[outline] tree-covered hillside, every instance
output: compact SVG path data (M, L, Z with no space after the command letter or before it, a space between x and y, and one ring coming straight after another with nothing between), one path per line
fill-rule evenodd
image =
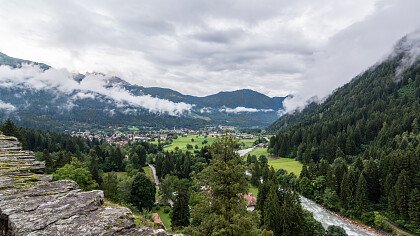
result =
M418 50L418 43L410 41L405 37L397 45L392 56L358 76L349 83L338 89L321 104L311 104L301 112L285 115L269 127L278 134L272 137L270 144L271 151L276 155L294 157L306 164L301 174L302 190L304 194L326 204L326 196L336 196L337 201L329 207L358 218L373 225L375 215L372 213L377 210L408 229L419 233L420 225L419 209L420 169L420 59L413 56L412 52Z

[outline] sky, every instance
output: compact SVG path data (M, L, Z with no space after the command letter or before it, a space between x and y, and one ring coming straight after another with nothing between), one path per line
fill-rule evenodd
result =
M45 63L59 69L65 68L71 72L101 72L111 75L117 75L131 83L146 86L156 86L170 88L186 94L203 96L223 91L229 91L246 88L255 90L271 96L284 96L292 94L293 98L287 99L285 105L288 111L304 106L307 100L314 97L323 98L361 72L387 56L397 41L420 26L420 1L416 0L287 0L233 0L229 1L213 0L202 1L198 0L127 0L123 1L99 0L76 0L72 1L42 0L24 0L18 1L0 0L0 51L14 57Z

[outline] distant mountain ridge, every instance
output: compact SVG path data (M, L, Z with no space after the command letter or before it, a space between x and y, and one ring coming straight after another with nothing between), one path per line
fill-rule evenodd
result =
M156 87L145 87L129 83L121 78L100 73L73 74L59 71L45 64L10 57L5 54L0 53L0 66L10 66L10 71L4 75L0 74L0 120L9 117L13 118L23 125L46 129L73 129L134 126L159 128L178 127L195 128L210 125L225 125L249 128L263 128L278 118L278 111L283 108L282 103L285 97L270 97L255 91L247 89L219 93L202 97L186 95L171 89ZM16 73L20 70L26 73ZM27 76L22 78L21 74ZM36 70L38 66L41 70Z

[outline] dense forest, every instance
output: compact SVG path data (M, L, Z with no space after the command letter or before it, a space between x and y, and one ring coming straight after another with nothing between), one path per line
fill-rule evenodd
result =
M354 79L349 83L338 89L321 104L312 103L300 112L285 115L269 128L278 133L271 138L269 147L271 152L276 155L296 158L305 164L300 179L300 186L302 194L346 215L360 219L370 225L381 227L381 216L385 216L401 226L420 235L420 132L420 62L418 58L411 65L407 66L409 52L398 47L405 44L404 39L397 46L396 53L380 64L376 65Z

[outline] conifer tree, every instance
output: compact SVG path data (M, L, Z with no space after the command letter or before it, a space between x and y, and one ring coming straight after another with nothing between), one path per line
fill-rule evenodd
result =
M149 210L153 207L155 200L156 188L154 183L143 173L138 173L135 177L133 181L131 192L131 203L139 210L145 209L149 209Z
M409 216L411 221L417 224L420 224L420 191L416 188L412 190L410 196L409 203L408 208L409 206L408 212L409 210Z
M248 192L248 185L245 174L245 167L240 156L236 152L235 148L237 143L233 137L225 135L213 143L211 150L212 159L209 165L202 171L198 174L196 184L200 190L198 193L200 197L200 201L194 207L192 211L192 215L194 227L196 234L203 235L254 235L258 231L257 227L258 217L254 214L247 211L245 202L242 196Z
M189 201L190 196L189 189L189 182L187 179L183 179L178 181L177 192L175 199L171 216L171 223L172 227L177 228L185 227L189 225L190 221L189 220L190 216Z
M359 176L358 183L357 181L356 200L356 209L360 212L361 212L365 211L367 206L368 206L368 201L367 184L364 176L362 172Z
M403 170L400 174L398 178L395 186L396 202L401 217L405 219L408 219L408 206L410 195L410 185L408 173L407 171Z
M280 202L278 197L277 190L278 187L273 183L271 183L267 197L264 203L264 214L263 218L265 228L274 232L274 235L281 235L283 230L282 228L281 219L281 210Z

